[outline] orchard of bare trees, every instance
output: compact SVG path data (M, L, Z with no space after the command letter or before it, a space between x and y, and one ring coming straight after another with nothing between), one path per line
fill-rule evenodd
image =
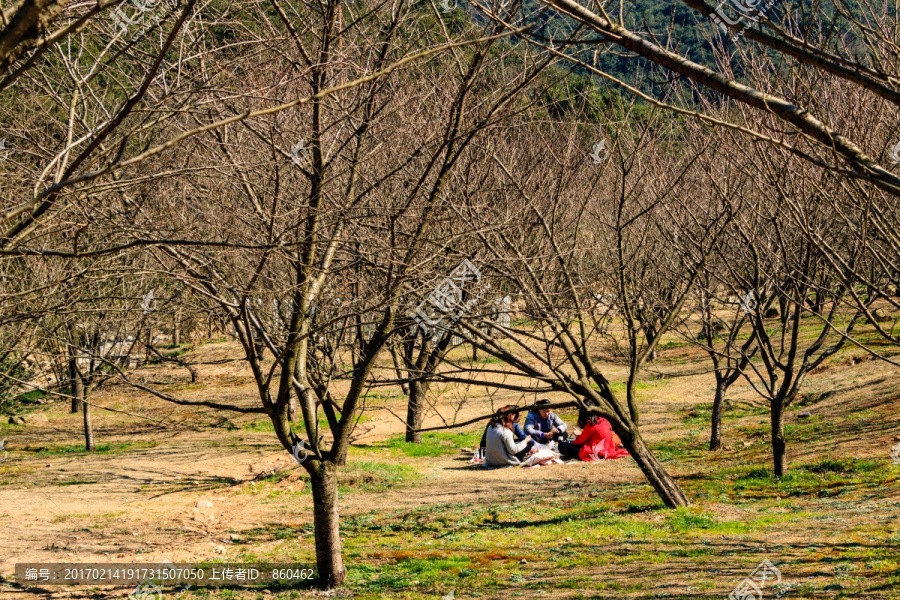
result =
M360 551L344 549L342 476L372 441L359 442L373 411L385 414L400 447L420 446L433 436L484 431L487 424L547 397L554 412L606 419L635 468L636 488L656 496L660 512L697 510L691 482L741 446L733 416L749 405L762 445L749 461L779 485L804 465L812 443L793 423L824 372L834 373L851 353L896 382L900 341L900 26L895 4L684 0L661 9L644 2L408 2L139 0L79 3L62 0L2 0L0 8L0 403L13 451L2 484L27 485L32 472L15 470L33 446L35 410L66 419L68 440L87 458L108 440L99 424L127 418L134 428L170 427L175 412L266 423L258 443L299 465L310 499L304 511L320 588L351 586ZM683 402L682 394L706 406L689 468L660 441L690 430L663 402ZM245 379L240 394L217 382L216 393L194 394L226 366ZM828 448L884 433L865 426L828 432ZM648 399L648 388L685 379L698 383ZM585 478L562 466L536 470L568 481ZM897 497L896 474L871 496ZM847 411L846 419L870 417L875 404ZM211 358L197 350L214 342L229 350ZM493 471L471 468L488 487ZM461 476L437 472L435 485ZM416 582L395 587L417 597ZM870 453L891 463L887 446Z

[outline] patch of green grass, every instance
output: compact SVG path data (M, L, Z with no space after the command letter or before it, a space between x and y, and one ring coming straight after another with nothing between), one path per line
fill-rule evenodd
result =
M154 441L136 441L132 442L110 443L96 444L93 453L98 454L107 454L120 453L139 449L154 448L159 444ZM60 456L74 454L89 454L85 449L84 444L71 444L51 447L39 448L33 452L39 456Z
M693 343L686 340L669 340L658 345L658 349L661 351L669 350L691 346Z
M86 485L91 485L99 483L99 480L80 479L76 479L66 480L61 480L52 484L58 486Z
M48 394L42 390L33 390L20 395L15 399L19 401L26 404L31 403L35 400L47 398Z
M428 456L435 457L458 453L461 447L472 447L480 442L480 433L470 432L449 433L445 432L430 432L422 434L422 443L418 444L405 442L405 438L402 434L393 436L386 441L376 445L375 447L388 448L399 452L407 456L416 457Z
M772 480L772 472L768 469L764 467L755 467L737 477L737 480L763 480L768 481Z
M267 417L263 417L256 420L245 422L240 426L244 429L258 432L275 433L273 422ZM306 436L305 421L301 418L292 424L292 428L300 437L305 438ZM319 418L318 426L320 431L329 431L329 425L326 417L322 414ZM359 415L357 423L363 423L371 419L368 415Z
M816 442L826 437L840 439L839 428L834 422L822 420L818 415L814 415L809 419L799 422L789 423L784 426L785 434L788 444L810 442Z
M339 488L346 491L355 488L365 491L380 491L411 482L420 476L417 470L407 465L401 465L363 461L350 461L346 466L338 471Z
M73 518L89 518L91 515L83 513L67 513L65 514L60 514L53 517L52 522L55 523L62 523L67 521Z
M257 420L246 422L242 424L242 428L252 431L274 433L274 426L271 420L267 418L261 418Z
M287 469L287 470L277 471L265 476L260 478L259 481L278 484L279 483L290 476L294 474L295 471ZM306 477L301 477L302 480L306 481L309 479Z
M338 484L340 493L348 493L356 490L368 492L385 490L408 484L420 477L420 473L414 468L409 466L365 461L349 461L347 465L337 470ZM242 492L257 495L261 494L269 500L277 498L311 494L311 488L308 477L304 476L299 479L304 484L301 490L294 491L280 488L272 489L272 484L278 484L294 472L282 470L243 487Z
M404 394L398 391L389 391L383 392L375 391L371 391L362 395L363 398L370 401L373 400L389 400L404 397Z
M708 442L705 438L690 439L686 438L667 440L667 441L653 445L652 450L659 460L664 462L685 460L707 454Z
M337 470L339 492L346 493L356 490L369 492L374 491L382 491L409 483L417 479L421 474L411 466L365 461L352 461ZM311 488L308 477L304 475L298 480L304 484L301 490L294 491L280 488L272 489L272 484L278 484L288 477L295 474L297 470L286 470L271 474L242 488L242 492L257 495L261 494L269 500L284 497L311 494Z
M0 402L0 415L5 415L10 416L15 415L26 414L31 411L41 407L33 403L37 400L47 398L48 394L41 390L32 390L18 395L17 395ZM4 419L4 423L8 420Z
M664 379L647 379L643 380L639 380L635 382L635 390L637 391L649 389L657 386L666 384L668 382ZM627 386L627 381L618 381L610 383L610 389L617 394L624 394Z
M726 399L723 408L722 415L723 421L737 420L749 416L764 416L769 414L767 407L763 406L759 407L755 407L747 403L736 404L732 401ZM699 403L686 410L683 414L682 418L685 424L696 425L706 428L711 423L713 402L707 402L705 403Z
M192 347L188 346L183 347L177 347L172 352L167 352L163 355L167 358L174 358L185 354L192 350Z
M658 500L657 501L645 504L638 504L626 501L625 504L624 512L629 514L649 512L665 509L665 504Z
M473 364L499 364L504 363L502 359L489 355L481 354L477 359L473 360L470 356L463 358L459 360L460 363Z
M682 533L699 529L711 529L715 524L715 520L709 515L701 513L694 513L686 509L680 508L670 514L666 524L676 532Z
M825 459L816 463L801 466L807 471L819 474L832 473L859 474L877 470L879 468L877 462L873 460L858 460L850 458L838 459L840 460L829 459Z
M728 470L720 475L733 481L733 491L742 495L756 498L785 497L814 497L825 498L841 495L858 488L877 488L897 478L881 468L876 460L823 459L811 464L792 464L783 477L775 477L772 471L764 467L739 468Z

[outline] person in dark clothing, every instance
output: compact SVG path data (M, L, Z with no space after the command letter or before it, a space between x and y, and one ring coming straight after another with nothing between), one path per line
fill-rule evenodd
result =
M558 442L558 450L561 456L565 460L576 460L580 458L579 455L584 444L577 443L577 438L574 442L564 441ZM584 431L587 425L592 421L586 410L580 409L577 422L577 426Z
M546 407L552 403L547 399L541 399L535 405L529 412L525 422L525 433L541 444L546 444L552 441L567 441L567 427L560 417Z

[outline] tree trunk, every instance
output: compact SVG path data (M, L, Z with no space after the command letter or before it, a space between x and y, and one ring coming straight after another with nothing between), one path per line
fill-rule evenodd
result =
M71 385L69 390L72 397L71 404L71 413L77 413L82 409L84 396L84 386L77 365L77 358L70 358L68 367L69 371L69 378Z
M176 310L173 316L172 344L176 346L180 344L180 310Z
M95 448L90 409L90 405L85 402L83 405L83 419L84 423L85 445L86 451L93 451Z
M656 336L657 332L655 327L645 327L643 330L647 344L649 344L654 337ZM656 361L657 357L657 347L654 347L648 355L646 359L646 363L652 363Z
M717 377L716 390L712 409L711 428L711 434L709 448L712 452L721 449L722 444L721 439L721 428L723 407L726 388L724 378Z
M636 395L635 384L636 374L633 370L629 375L629 378L626 384L626 398L629 409L629 415L632 422L636 427L639 422L639 412L636 405Z
M407 395L410 393L408 384L402 381L404 378L402 366L402 360L400 356L396 345L392 344L389 347L389 351L398 380L401 381L400 386L403 393Z
M317 568L321 584L326 590L342 584L346 578L346 571L343 564L339 525L338 498L336 468L333 463L324 462L314 469L310 469L310 479L314 504L314 525Z
M653 454L637 431L619 430L614 427L626 448L641 470L648 481L653 487L662 501L670 508L689 506L689 501L675 480L670 476L661 463Z
M415 381L410 381L409 388L408 407L406 423L406 431L405 442L420 444L422 436L420 431L415 431L421 428L424 415L424 407L425 391L421 382Z
M299 405L299 401L295 393L292 392L289 399L288 404L288 413L287 417L290 422L296 422L298 419L301 413Z
M253 341L255 352L259 360L262 361L263 360L266 347L265 341L260 333L255 329L253 329Z
M56 388L60 394L66 394L66 386L69 381L66 372L69 364L65 361L51 361L49 365L50 370L56 377ZM48 386L51 380L52 379L48 377L47 380ZM42 367L41 369L42 373L44 370Z
M786 470L785 456L786 452L786 443L783 424L783 405L780 399L776 399L771 402L771 424L772 446L774 462L774 472L776 477L781 477L785 474Z

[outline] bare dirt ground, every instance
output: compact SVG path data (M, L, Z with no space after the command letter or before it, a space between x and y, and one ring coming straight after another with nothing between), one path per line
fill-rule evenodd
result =
M89 455L73 450L82 440L80 415L69 414L62 401L41 408L48 423L1 428L10 455L0 468L0 574L11 583L15 564L23 562L186 562L247 557L246 539L261 527L294 528L297 554L312 556L311 495L301 493L304 483L296 477L256 482L257 475L279 469L296 469L290 456L278 446L270 429L249 426L261 415L238 415L172 405L120 385L98 389L91 400L132 414L94 410L97 443L109 449ZM586 480L605 488L620 484L642 485L644 479L631 459L591 464L578 463L548 468L488 471L470 467L460 453L425 458L401 455L371 446L403 432L403 425L394 415L404 411L402 395L373 401L356 433L359 446L350 459L394 463L409 466L420 473L417 479L372 491L357 488L341 496L342 517L457 502L480 504L528 496L528 490L561 490ZM804 409L847 422L846 435L788 449L794 463L832 455L884 458L900 436L900 419L895 410L900 392L893 368L869 360L824 370L813 377L806 390L820 399ZM685 426L682 412L712 397L711 376L698 375L657 380L650 377L641 393L642 429L651 446L661 440L706 439L706 425ZM250 406L256 402L255 387L239 361L200 367L201 384L188 384L183 371L159 365L136 374L186 398L213 397ZM462 420L490 412L497 404L521 400L516 395L487 396L483 390L469 390L466 404L459 410L459 392L444 394L436 406L438 412ZM61 587L26 590L12 584L0 585L0 598L122 597L130 590L106 589L87 591ZM727 428L725 458L753 452L765 458L765 439L736 439L730 432L740 424L765 422L766 416L749 416ZM226 342L198 346L191 359L209 363L235 357L236 348ZM670 464L678 480L687 481L716 468L715 463ZM704 509L726 517L742 511L728 503L706 502ZM756 402L748 386L736 385L729 398ZM252 545L254 555L262 555L278 542L266 540ZM795 543L803 531L792 531L770 543ZM680 353L674 352L670 372L687 371L690 365L678 366ZM895 486L878 501L900 501ZM439 425L443 421L433 412L425 425ZM851 415L871 415L874 410L878 417L852 420Z

